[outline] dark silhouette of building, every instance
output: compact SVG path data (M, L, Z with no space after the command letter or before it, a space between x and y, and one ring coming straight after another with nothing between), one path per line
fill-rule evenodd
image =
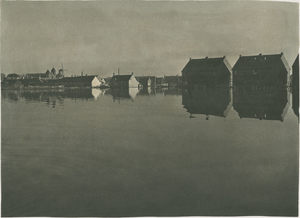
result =
M138 76L136 77L135 77L137 81L141 84L142 87L145 88L151 87L151 80L149 76Z
M190 86L196 84L201 84L211 86L219 85L222 84L229 87L230 83L231 73L231 67L227 60L225 56L221 58L208 58L208 57L201 59L190 59L182 71L182 82L184 86Z
M56 81L58 81L57 84L64 85L62 86L69 87L98 87L102 84L101 83L96 75L87 75L85 76L69 77L65 77L61 79L57 79Z
M233 68L233 85L236 86L242 85L246 86L251 85L253 90L254 90L258 87L265 85L270 86L278 86L283 87L288 85L288 81L289 73L290 68L282 52L281 54L268 55L264 55L260 54L255 56L240 56Z
M16 80L20 79L20 75L13 73L12 74L8 74L6 77L6 80Z
M168 87L177 87L181 86L182 82L182 77L178 75L174 76L164 76L164 82L168 84Z
M120 89L133 88L139 88L140 86L140 84L136 79L133 74L127 75L113 75L113 76L110 81L110 87L114 89L116 88Z
M292 82L291 86L292 90L292 107L295 114L299 117L299 53L298 55L292 66Z

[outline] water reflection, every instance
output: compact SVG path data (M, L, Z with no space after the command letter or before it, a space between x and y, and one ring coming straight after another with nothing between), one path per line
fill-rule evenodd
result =
M274 120L283 121L288 109L290 105L288 99L289 101L289 93L286 88L280 87L278 86L266 85L249 84L247 85L234 86L233 107L238 113L240 118L250 118L262 120Z
M202 83L194 84L189 86L183 90L182 97L182 103L187 110L188 113L190 113L190 118L195 118L195 115L198 114L206 115L206 120L209 120L209 116L226 117L230 108L232 104L230 88L222 85L208 86Z
M138 94L140 90L137 88L125 88L123 89L112 89L111 92L110 92L113 97L113 101L114 101L118 100L120 103L121 98L123 100L124 98L124 100L128 99L133 101L134 99Z
M102 92L102 90L98 89L60 89L56 89L54 90L25 90L15 91L11 90L3 91L2 89L1 95L2 99L8 99L12 101L17 101L23 99L24 99L28 102L34 101L41 102L45 102L52 105L54 108L57 100L61 104L63 104L64 99L71 99L78 100L76 99L87 100L91 100L95 99L95 101Z

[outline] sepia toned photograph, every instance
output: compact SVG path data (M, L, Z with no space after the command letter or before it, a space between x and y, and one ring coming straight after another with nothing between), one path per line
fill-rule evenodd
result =
M299 165L299 2L259 1L101 1L11 1L1 0L1 217L136 217L271 216L298 217Z

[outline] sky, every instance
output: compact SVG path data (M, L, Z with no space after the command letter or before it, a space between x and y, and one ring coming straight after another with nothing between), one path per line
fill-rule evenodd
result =
M128 1L1 1L1 73L8 74L44 73L48 69L61 69L61 62L66 70L66 76L85 74L107 77L120 70L120 74L127 74L132 72L136 75L181 75L181 71L190 58L221 57L225 55L232 68L240 55L277 54L282 52L291 67L299 51L299 3L286 2L230 1Z

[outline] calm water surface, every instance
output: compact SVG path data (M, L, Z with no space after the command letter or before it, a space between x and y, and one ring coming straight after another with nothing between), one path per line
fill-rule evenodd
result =
M254 92L249 94L227 89L211 90L203 88L195 90L144 90L110 91L91 90L29 91L2 91L2 216L146 216L264 215L297 216L298 190L298 118L295 114L292 103L293 97L289 90L263 95L271 97L261 97Z

